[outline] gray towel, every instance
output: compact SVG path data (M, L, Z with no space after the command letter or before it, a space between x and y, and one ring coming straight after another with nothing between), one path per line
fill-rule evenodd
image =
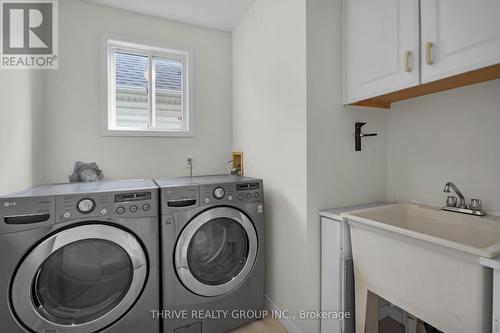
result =
M103 180L104 178L103 172L99 168L96 163L92 162L93 163L88 163L77 161L74 166L73 173L69 176L69 180L71 183L78 182L91 182Z

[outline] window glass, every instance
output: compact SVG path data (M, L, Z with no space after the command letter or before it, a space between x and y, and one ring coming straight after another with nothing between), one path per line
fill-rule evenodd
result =
M120 128L147 129L149 126L149 96L148 92L149 84L149 63L148 56L139 55L115 52L115 61L116 67L115 74L116 118L116 122L115 127Z
M155 66L155 103L156 119L155 128L165 130L184 130L186 122L184 121L183 106L183 83L182 62L179 60L156 57L154 58Z
M107 82L109 95L107 100L106 135L129 135L191 136L193 131L193 118L191 113L189 100L192 93L190 87L192 83L188 78L192 67L189 52L180 50L166 49L121 41L107 40L108 78Z

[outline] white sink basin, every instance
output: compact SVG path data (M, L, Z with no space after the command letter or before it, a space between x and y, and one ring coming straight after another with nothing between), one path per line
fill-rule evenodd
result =
M431 206L403 203L352 212L344 216L348 219L390 231L458 250L488 258L494 258L500 255L500 221L498 217L489 216L485 217L480 217L443 211Z
M442 211L438 208L424 205L403 203L355 211L343 215L348 221L351 228L351 233L356 291L356 333L364 333L373 323L365 323L368 292L373 292L446 333L491 333L492 275L491 270L480 265L479 257L493 258L500 255L500 221L497 217L489 216L484 218Z

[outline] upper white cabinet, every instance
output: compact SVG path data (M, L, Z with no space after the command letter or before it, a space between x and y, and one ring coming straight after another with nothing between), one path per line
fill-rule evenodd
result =
M344 0L344 104L350 104L389 108L392 102L493 79L500 78L500 0Z
M495 64L500 63L500 0L421 0L422 61L422 82L425 83Z
M345 100L347 104L383 94L389 92L419 85L419 5L418 0L345 0L344 7L345 50L344 56L345 76Z

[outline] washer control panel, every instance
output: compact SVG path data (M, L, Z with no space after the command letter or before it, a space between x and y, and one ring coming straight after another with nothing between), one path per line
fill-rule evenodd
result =
M79 218L102 217L121 217L125 218L138 217L149 217L158 215L157 196L157 190L146 190L142 191L133 191L117 193L113 192L61 195L56 198L56 222L63 222L67 220Z
M215 184L205 185L200 185L200 189L201 205L207 205L227 203L226 204L234 203L232 204L241 203L255 203L262 202L262 183L259 181L249 182Z

